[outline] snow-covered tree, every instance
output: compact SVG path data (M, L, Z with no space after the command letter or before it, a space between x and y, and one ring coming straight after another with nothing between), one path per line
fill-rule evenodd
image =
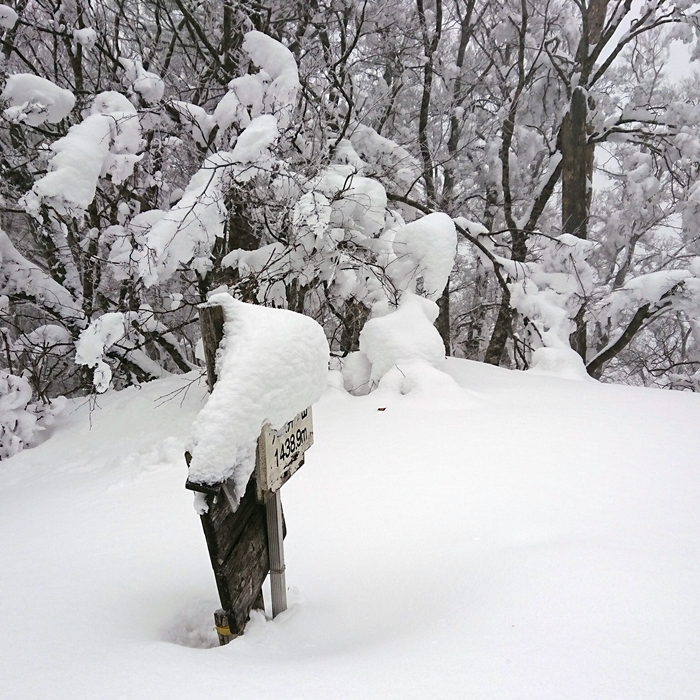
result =
M695 387L698 310L696 306L698 85L669 82L663 41L696 42L696 9L687 1L621 2L433 0L231 3L150 0L60 4L39 0L0 5L0 149L0 301L5 349L2 365L27 377L37 398L123 385L196 366L197 304L224 287L240 299L307 312L322 323L338 355L361 351L361 332L367 320L387 314L415 294L438 304L436 323L446 351L514 367L529 367L539 347L576 350L592 376L680 387Z

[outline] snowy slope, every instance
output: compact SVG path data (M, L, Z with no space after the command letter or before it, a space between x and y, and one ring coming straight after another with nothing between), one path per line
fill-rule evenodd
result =
M282 490L289 532L286 542L287 576L293 608L272 623L255 614L244 636L226 647L216 648L211 614L218 604L201 528L185 484L182 444L206 393L202 382L164 402L161 398L193 380L177 377L101 397L89 428L87 404L63 415L47 442L0 464L0 696L5 700L202 698L225 697L272 699L396 698L690 700L700 694L700 396L520 374L454 359L448 368L465 391L444 388L403 396L383 390L358 399L331 388L314 410L315 442L304 467Z

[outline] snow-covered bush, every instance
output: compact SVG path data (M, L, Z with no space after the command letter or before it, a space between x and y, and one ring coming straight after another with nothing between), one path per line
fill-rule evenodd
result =
M647 3L641 16L626 5L594 19L593 4L559 3L555 12L543 12L539 2L476 3L464 16L458 3L443 3L443 13L421 10L422 3L346 3L341 13L332 2L309 12L306 4L179 3L176 13L160 0L60 5L41 1L0 6L0 226L0 301L9 347L27 347L29 334L42 327L63 327L74 347L55 365L57 375L77 357L70 381L42 382L51 395L141 382L196 365L197 307L211 292L227 290L238 299L307 313L320 322L338 356L357 351L364 322L385 315L412 292L439 303L438 327L445 347L473 358L525 369L540 346L574 345L592 375L623 361L689 377L700 368L689 334L696 319L689 304L665 304L639 322L647 304L633 294L614 295L636 276L681 269L698 250L699 84L665 82L662 28L672 24L675 39L693 43L696 14L688 2ZM648 342L661 325L674 331L675 344ZM606 168L605 178L592 177L597 166ZM120 325L120 338L102 331Z
M59 399L50 404L43 404L32 401L32 390L27 380L23 377L14 375L4 370L0 370L0 460L10 457L27 447L35 445L40 431L51 424L56 415L61 411L64 405L64 401Z
M343 365L343 373L345 388L352 393L361 395L370 392L392 368L403 362L420 362L436 368L440 367L445 357L444 343L434 325L438 312L438 306L428 299L406 293L397 309L368 321L360 334L359 351L346 356Z

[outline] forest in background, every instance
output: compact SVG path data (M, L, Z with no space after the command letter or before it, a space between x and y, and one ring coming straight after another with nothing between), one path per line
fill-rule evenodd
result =
M591 376L607 381L695 391L700 383L700 188L700 82L696 76L678 81L669 69L669 46L682 41L694 57L700 20L692 2L612 0L364 0L256 2L169 0L18 0L0 6L0 410L4 415L1 458L21 449L66 397L125 386L200 366L198 307L213 291L227 291L240 300L304 312L323 325L337 363L358 357L360 332L368 318L388 313L414 293L436 302L436 325L449 355L525 370L540 347L575 350Z

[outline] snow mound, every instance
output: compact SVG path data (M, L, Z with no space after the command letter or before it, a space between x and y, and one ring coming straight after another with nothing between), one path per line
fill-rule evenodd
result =
M329 350L323 329L313 319L290 311L252 305L235 300L227 294L217 294L210 297L209 304L222 306L225 314L224 336L217 360L217 382L209 400L197 417L192 427L190 477L193 482L211 484L223 482L233 476L236 493L241 497L254 467L256 442L264 424L269 423L273 429L279 429L301 411L317 401L325 390L328 372Z
M426 407L434 408L436 404L453 409L471 407L476 403L470 393L459 385L452 376L421 359L413 359L398 363L389 370L380 381L377 393L377 398L384 396L389 399L391 394L405 396L410 395L410 399Z
M536 349L532 357L532 366L527 372L544 376L552 376L567 379L585 381L591 379L580 355L571 348L561 348L544 347Z
M396 310L384 316L369 320L365 325L359 337L360 350L366 357L371 365L370 381L377 382L395 365L402 360L420 359L437 368L441 365L445 357L443 341L433 324L439 313L437 305L430 300L411 294L406 294Z
M452 390L454 382L442 372L445 357L443 341L433 324L439 311L434 301L409 293L405 293L397 309L385 315L368 320L359 336L360 351L349 354L342 362L342 376L345 390L357 396L368 394L378 387L402 394L406 394L417 389L426 388L432 383L441 388L449 384Z

